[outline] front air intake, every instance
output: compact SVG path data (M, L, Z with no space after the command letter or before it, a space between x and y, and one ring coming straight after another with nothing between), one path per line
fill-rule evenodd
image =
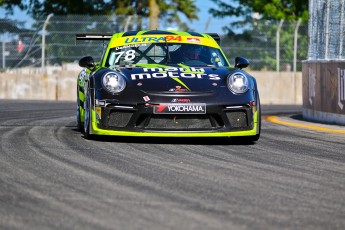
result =
M112 127L126 127L132 116L133 112L129 111L112 110L109 116L109 117L107 126Z
M248 126L248 122L246 113L243 111L226 111L226 115L230 124L231 127L236 128L244 128Z

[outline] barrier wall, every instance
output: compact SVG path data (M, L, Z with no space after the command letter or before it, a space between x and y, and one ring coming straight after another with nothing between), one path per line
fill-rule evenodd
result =
M345 61L329 61L323 60L321 61L305 61L302 66L303 80L303 117L307 119L317 121L335 124L345 125Z
M29 99L52 100L69 100L76 101L76 81L79 71L79 70L72 71L62 70L55 70L45 75L33 73L0 73L0 99ZM261 104L302 104L302 73L298 72L295 76L292 72L265 72L247 71L257 79L258 86L260 94Z

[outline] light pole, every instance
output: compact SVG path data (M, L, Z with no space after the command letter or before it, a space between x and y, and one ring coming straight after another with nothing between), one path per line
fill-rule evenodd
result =
M41 73L45 73L45 39L46 27L50 19L53 15L54 14L49 14L47 18L44 23L42 30L42 48L41 65Z
M2 68L5 69L6 67L6 60L5 62L6 56L8 56L10 54L9 51L6 51L6 42L4 41L2 41Z

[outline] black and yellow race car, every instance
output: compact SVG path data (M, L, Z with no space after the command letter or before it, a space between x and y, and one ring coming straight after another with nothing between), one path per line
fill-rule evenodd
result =
M242 69L249 65L248 59L236 57L234 67L231 67L219 45L220 40L218 35L193 32L150 30L142 30L110 34L102 33L88 33L76 35L76 40L104 40L108 43L98 63L90 56L80 58L79 65L84 68L80 73L77 80L77 120L78 128L83 131L86 138L90 138L96 135L168 137L239 137L244 140L252 142L259 140L261 127L261 114L259 96L256 80Z

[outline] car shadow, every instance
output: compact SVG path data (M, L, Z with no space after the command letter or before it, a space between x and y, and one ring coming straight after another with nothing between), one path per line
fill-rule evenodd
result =
M108 135L100 136L95 135L89 139L85 138L81 132L75 127L73 127L73 131L81 134L81 139L88 140L100 142L114 142L123 143L156 144L167 144L190 145L253 145L257 142L251 142L245 141L241 139L228 137L140 137L118 136L106 136Z

